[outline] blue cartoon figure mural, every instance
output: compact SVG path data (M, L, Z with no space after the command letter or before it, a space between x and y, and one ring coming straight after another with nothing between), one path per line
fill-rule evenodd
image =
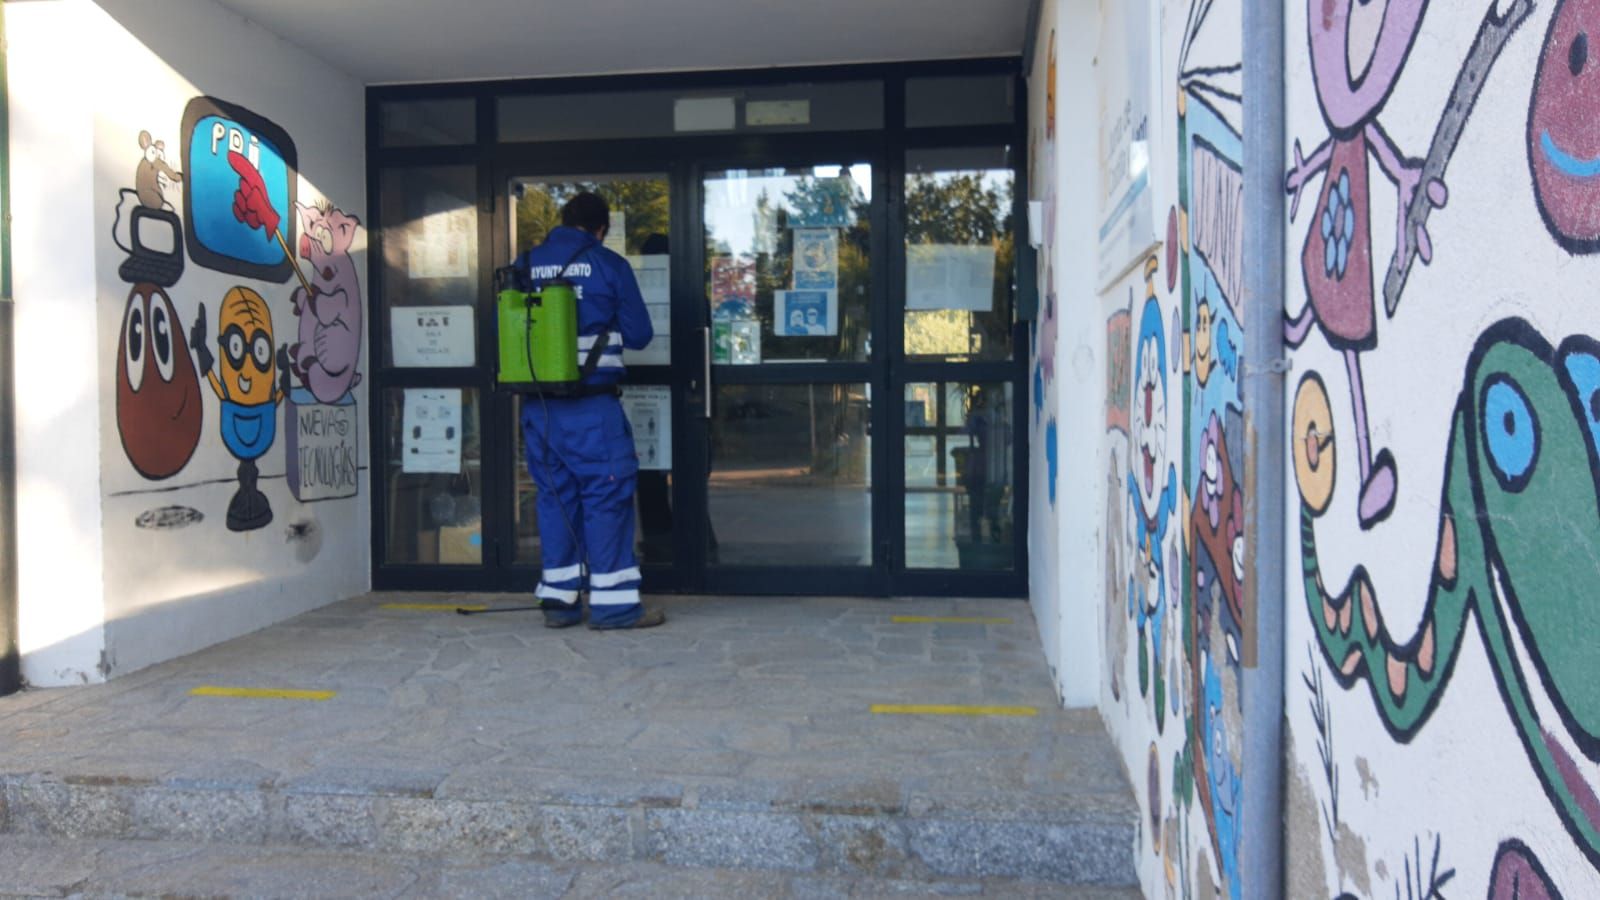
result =
M1164 622L1167 591L1164 550L1178 495L1176 471L1167 457L1167 407L1166 340L1159 303L1150 297L1142 309L1135 353L1131 420L1132 442L1127 480L1135 557L1129 592L1130 615L1136 619L1139 638L1138 667L1141 695L1149 696L1153 687L1158 733L1165 724Z

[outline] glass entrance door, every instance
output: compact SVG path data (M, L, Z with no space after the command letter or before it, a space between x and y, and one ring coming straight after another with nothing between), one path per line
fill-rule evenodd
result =
M874 167L865 159L835 157L826 164L706 169L699 180L703 245L701 306L707 385L698 403L702 422L695 432L705 447L706 566L708 586L761 592L814 581L876 591L886 584L880 507L875 492L874 387L882 383L874 363L873 329L884 299L874 222Z
M667 173L550 175L515 175L507 178L507 262L540 243L560 223L561 207L580 191L594 192L606 200L611 210L611 226L604 245L627 259L635 272L656 334L646 349L623 353L629 376L623 390L623 405L633 428L640 465L636 495L635 549L646 576L646 588L656 590L687 587L692 574L679 568L689 543L680 548L675 526L676 493L680 483L674 476L674 415L688 386L673 369L672 287L673 263L671 236L673 228L672 180ZM540 525L535 510L536 488L527 467L524 440L518 423L518 402L537 402L527 398L506 403L511 445L509 483L513 486L509 519L514 537L511 556L517 568L540 566Z

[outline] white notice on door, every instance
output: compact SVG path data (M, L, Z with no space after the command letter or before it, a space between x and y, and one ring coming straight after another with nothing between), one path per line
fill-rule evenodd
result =
M654 337L647 347L640 351L625 350L624 361L625 365L669 365L671 360L670 273L670 256L665 253L627 257L634 272L653 327Z
M474 309L470 306L427 306L423 307L391 307L391 332L393 365L400 367L470 367L475 365L474 331Z
M404 394L402 452L402 472L415 474L459 474L461 470L461 435L462 391L458 389L407 389Z
M672 470L671 390L665 386L628 386L623 389L622 403L632 429L635 447L641 470Z

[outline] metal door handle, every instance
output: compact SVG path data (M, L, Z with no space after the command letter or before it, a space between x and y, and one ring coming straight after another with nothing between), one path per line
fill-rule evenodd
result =
M712 419L712 401L711 378L712 356L712 328L708 326L702 329L703 337L703 363L704 367L703 376L703 402L703 414L706 419Z

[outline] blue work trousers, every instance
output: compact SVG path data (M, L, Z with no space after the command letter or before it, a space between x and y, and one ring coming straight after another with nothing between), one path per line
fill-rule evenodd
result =
M638 465L631 429L617 396L606 395L581 398L525 398L521 416L527 464L537 490L537 508L544 569L536 594L545 610L579 615L579 593L588 588L591 624L616 627L630 625L641 616L640 575L634 549L635 525L634 499Z

